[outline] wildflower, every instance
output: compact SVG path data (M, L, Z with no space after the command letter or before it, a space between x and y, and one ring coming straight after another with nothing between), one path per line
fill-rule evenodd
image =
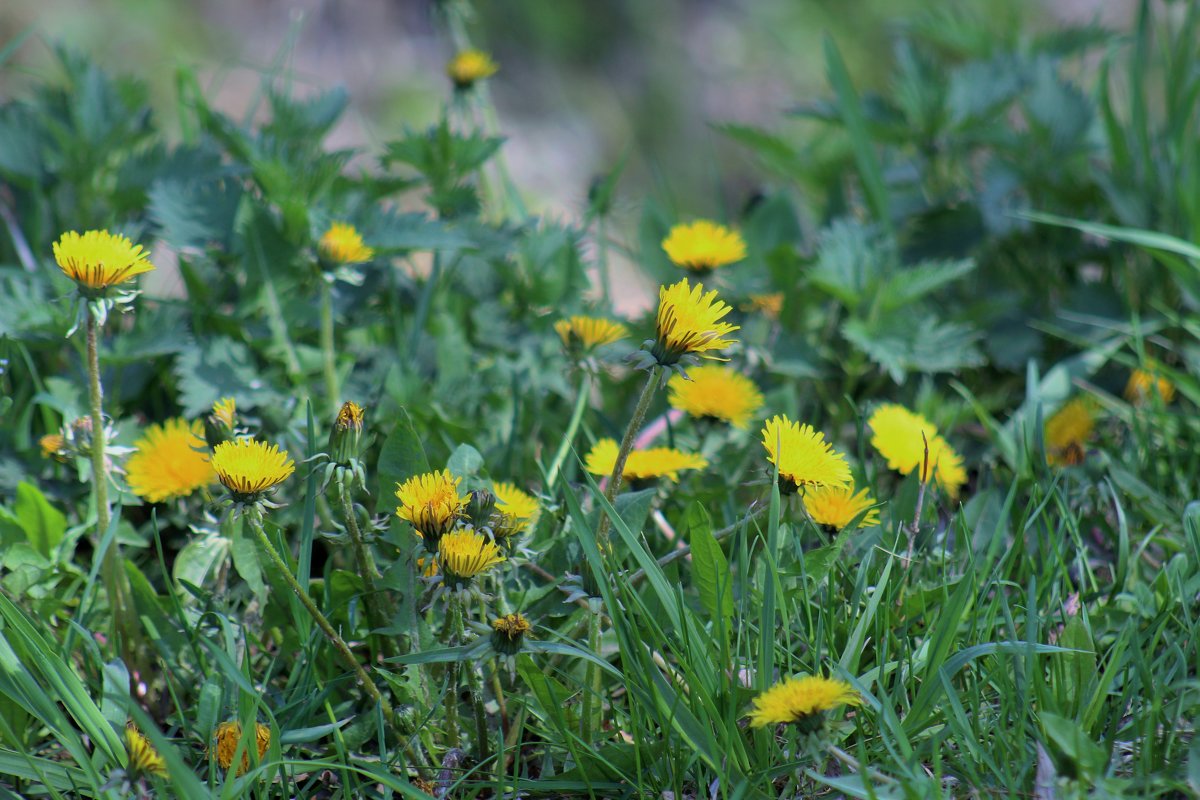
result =
M788 678L766 690L754 699L749 723L752 728L783 723L796 724L803 733L812 733L819 729L824 721L824 713L842 705L861 705L862 699L852 686L844 681L816 676L809 676L801 678Z
M966 472L961 456L939 434L930 443L930 450L929 463L935 480L939 487L952 499L956 499L967 479ZM922 481L928 481L929 474L922 474Z
M167 776L167 769L164 760L151 743L137 728L133 723L128 723L125 730L127 757L127 770L133 777L152 775L163 777Z
M154 265L149 260L149 254L139 245L135 245L125 236L104 231L90 230L81 235L74 231L64 233L58 242L53 243L53 252L58 265L66 275L76 282L81 292L90 297L101 296L104 290L127 281L140 274L155 270Z
M504 537L518 535L529 529L536 523L539 512L539 505L536 499L511 483L499 482L492 485L496 501L496 508L501 517L501 523L497 528L497 535Z
M334 222L320 238L318 248L322 260L327 264L332 266L367 262L374 258L375 252L373 248L365 245L360 234L354 226L346 223Z
M624 325L602 318L578 315L558 320L554 327L563 343L564 348L570 356L578 360L589 355L598 348L615 342L629 334Z
M216 747L213 751L218 763L223 770L228 770L232 764L239 742L242 737L242 727L240 723L235 721L227 721L219 724L215 733ZM271 728L263 723L255 723L255 742L258 760L262 760L270 746L271 740ZM236 773L239 776L249 769L249 753L244 751L241 763Z
M236 502L242 504L257 502L291 475L294 471L294 463L285 451L280 451L277 446L250 439L239 439L222 443L214 449L211 462L219 480L233 495Z
M622 477L632 480L644 480L665 477L672 481L678 481L680 470L705 469L709 462L701 455L682 452L673 448L659 447L642 450L634 450L629 453L624 468ZM615 467L619 446L615 440L606 438L596 442L586 458L585 466L589 473L602 476L610 476Z
M329 452L331 461L338 464L347 465L359 457L361 435L364 423L364 410L353 401L347 401L340 409L330 433L329 444Z
M690 370L687 376L676 374L671 377L668 384L670 405L696 418L710 418L727 422L736 428L745 429L753 415L763 405L763 397L753 382L748 378L727 367L715 365L703 365Z
M487 490L473 490L468 495L466 506L466 515L473 526L481 528L490 525L492 515L496 507L497 499L493 493Z
M524 639L532 629L530 622L524 615L518 612L494 619L491 624L493 633L491 639L493 650L500 654L511 656L516 654L520 649Z
M453 528L456 522L462 515L467 498L458 491L460 479L444 471L414 476L402 484L397 484L396 496L400 503L396 512L399 517L411 523L414 528L425 540L426 550L431 553L437 553L439 539Z
M505 560L498 546L482 533L470 528L462 528L441 536L438 545L438 563L443 575L444 582L453 589L460 589L468 585L475 577Z
M866 528L878 525L880 520L878 510L870 507L876 502L869 496L867 488L855 493L853 484L842 487L832 486L819 487L806 491L803 498L804 505L809 515L817 524L840 531L849 525L866 510L866 514L859 521L859 527Z
M468 90L477 82L492 76L498 71L498 66L488 54L476 49L469 49L458 52L447 64L447 73L454 83L457 90Z
M648 342L653 362L670 368L686 358L688 363L695 364L699 358L719 359L715 352L737 343L735 339L726 338L739 327L720 320L732 310L726 303L716 300L716 290L704 294L702 283L692 287L686 278L668 287L660 287L660 298L656 318L656 339Z
M64 436L60 433L43 435L39 440L39 444L43 458L61 460L65 460L66 448L66 441Z
M439 567L436 558L430 556L428 557L418 557L416 564L418 574L426 578L432 578L439 574Z
M751 294L744 310L760 312L769 319L778 319L782 311L784 299L784 295L780 292L764 294Z
M204 418L204 438L210 448L214 448L223 442L230 441L235 436L236 418L236 400L232 397L224 397L213 403L212 412Z
M777 415L766 422L761 432L763 444L768 454L768 462L777 465L781 491L788 494L794 493L801 487L847 486L852 484L850 469L843 454L837 453L825 439L823 433L816 431L809 425L801 425L792 421L785 415Z
M1127 400L1135 405L1143 405L1151 401L1157 394L1165 405L1173 400L1175 393L1175 387L1166 377L1160 374L1157 363L1152 360L1148 360L1144 367L1135 369L1131 373L1126 386L1124 394Z
M128 484L134 493L152 504L184 497L213 483L216 476L202 437L205 428L199 421L189 423L181 418L174 418L163 423L150 425L135 443L136 450L126 464Z
M738 232L727 227L707 220L698 220L688 224L680 224L673 227L662 243L663 248L672 262L693 272L705 272L740 261L746 257L746 243Z
M1082 463L1087 442L1093 434L1095 423L1092 404L1087 397L1081 396L1068 401L1046 421L1044 428L1044 438L1048 460L1051 465L1072 465Z
M926 441L931 442L937 434L936 427L922 416L896 404L885 404L878 407L867 421L872 431L871 445L886 459L888 468L907 476L924 462Z

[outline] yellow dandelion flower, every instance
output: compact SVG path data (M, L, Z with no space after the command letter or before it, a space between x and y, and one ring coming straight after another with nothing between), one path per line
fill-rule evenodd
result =
M135 776L150 775L164 777L168 774L165 761L151 743L133 724L129 723L126 727L125 732L127 756L127 766L129 773Z
M678 481L680 470L701 470L707 468L709 462L703 456L665 447L658 447L641 450L632 450L627 457L622 477L631 480L647 480L665 477L672 481ZM597 441L585 459L585 467L590 473L600 476L610 476L616 464L619 447L614 439L602 439Z
M831 486L817 487L806 491L803 497L803 502L808 513L817 524L841 531L863 512L870 508L859 523L859 527L864 528L874 527L880 523L879 510L870 507L876 503L865 488L855 493L853 484L843 487Z
M1086 444L1094 432L1095 424L1093 404L1087 396L1079 396L1067 402L1046 421L1044 428L1044 437L1048 462L1053 465L1069 465L1081 463L1086 449Z
M652 354L660 365L669 366L677 363L685 356L719 359L715 352L735 344L737 340L727 337L740 327L719 321L732 310L727 304L716 299L716 290L704 294L702 283L692 287L686 278L668 287L660 287L660 298L656 318L656 337Z
M236 399L233 397L224 397L213 403L212 415L218 422L231 430L235 427L236 411Z
M90 230L82 234L74 231L64 233L58 242L53 243L53 251L57 264L65 274L85 290L101 290L127 281L140 274L155 270L154 265L149 260L149 254L139 245L134 245L127 237L105 231Z
M680 374L673 375L668 383L670 405L696 418L712 418L727 422L738 429L746 429L751 418L763 405L763 397L753 382L748 378L727 367L715 365L703 365L689 370L687 377Z
M402 484L397 484L396 497L400 502L396 512L399 517L411 523L419 534L429 539L426 545L436 550L437 538L450 531L463 512L468 496L459 493L460 479L451 475L446 469L441 471L414 476Z
M235 721L229 721L218 724L215 734L216 746L213 752L216 757L218 763L223 770L228 770L232 764L240 740L242 736L242 727L240 723ZM271 740L271 728L263 723L256 723L255 742L259 762L264 758L270 746ZM243 757L236 774L241 775L249 769L249 752L244 752Z
M816 676L808 676L801 678L788 678L766 690L754 699L749 723L751 727L763 727L769 725L785 723L795 723L810 731L819 727L822 714L842 705L860 705L863 699L850 684L844 681Z
M888 468L907 475L920 467L924 461L926 441L931 442L937 435L937 428L925 418L897 404L883 404L874 411L867 423L873 433L870 444L886 459Z
M671 261L677 265L696 272L710 271L742 260L746 255L746 243L738 232L718 223L705 220L698 220L691 223L675 225L661 244Z
M806 424L802 425L792 421L785 415L778 415L768 420L761 432L763 445L768 454L768 461L778 467L781 490L787 493L794 493L799 487L852 486L852 476L844 455L834 450L821 433Z
M496 499L496 508L509 524L504 526L508 534L517 534L529 529L535 524L539 513L539 504L536 499L513 484L506 482L493 483L492 491Z
M959 496L960 490L967 480L967 474L960 455L939 434L930 443L930 463L935 481L947 494L950 498L955 499ZM922 475L922 480L928 480L928 475Z
M778 319L782 311L784 300L784 294L779 292L764 294L754 294L750 296L744 310L756 311L771 319Z
M481 533L471 528L461 528L441 536L438 546L438 562L445 581L454 588L459 588L469 583L472 579L495 565L504 562L505 558L497 544Z
M427 557L418 557L416 564L418 574L426 578L430 578L436 576L439 572L439 567L436 558L431 556Z
M374 249L365 245L360 234L354 226L346 223L334 222L321 237L318 246L321 256L330 264L352 264L370 261L375 255Z
M498 71L498 66L488 53L475 49L469 49L458 52L447 64L447 73L458 89L468 89L479 81L492 76Z
M277 446L250 439L239 439L221 443L213 450L212 465L220 482L237 497L251 500L279 485L295 471L294 463L285 451L280 451Z
M1143 405L1152 401L1155 396L1161 397L1164 404L1170 403L1173 399L1176 391L1174 386L1166 377L1159 374L1158 365L1149 359L1144 368L1134 369L1130 375L1124 393L1127 400L1135 405Z
M558 320L554 326L563 343L565 349L572 354L585 355L597 348L618 341L629 333L624 325L602 318L577 315Z
M65 451L66 443L65 437L61 434L48 434L39 438L39 444L43 458L51 458L60 459L62 455Z
M504 655L515 655L520 649L525 637L529 635L532 627L528 619L522 614L518 612L494 619L491 624L493 631L491 642L494 650Z
M217 478L205 446L203 423L197 421L190 423L181 418L174 418L163 423L150 425L135 443L135 451L126 464L127 479L130 487L135 494L153 504L188 496L197 490L212 484Z

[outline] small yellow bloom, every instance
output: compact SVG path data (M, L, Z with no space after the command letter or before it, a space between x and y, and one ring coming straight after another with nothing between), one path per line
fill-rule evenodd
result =
M633 450L628 454L622 477L631 480L646 480L665 477L672 481L678 481L680 470L701 470L707 468L709 462L701 455L683 452L672 448L658 447L642 450ZM592 474L600 476L611 476L620 448L615 440L607 438L597 441L585 459L585 468Z
M656 317L656 339L652 352L659 365L668 366L678 363L684 356L719 359L715 352L735 344L737 340L727 337L740 327L719 321L732 310L727 304L718 300L716 290L704 294L702 283L692 287L686 278L668 287L660 287L660 299Z
M852 476L844 455L834 450L821 433L806 424L802 425L792 421L785 415L778 415L768 420L761 432L763 445L768 454L768 462L777 465L781 488L784 493L793 493L801 487L852 486Z
M134 245L128 238L105 231L90 230L81 235L74 231L65 233L53 246L54 257L61 270L84 290L100 290L125 282L138 275L156 269L149 259L149 254L139 245Z
M738 429L746 429L751 418L763 405L763 397L753 382L748 378L727 367L715 365L703 365L689 370L686 378L678 373L671 377L668 385L670 406L698 418L712 418L727 422Z
M494 619L492 623L493 633L491 639L493 650L502 655L512 656L519 652L525 637L529 635L532 627L528 619L522 614L518 612Z
M869 528L878 525L880 521L878 510L870 507L876 503L865 488L855 493L853 484L844 487L828 486L806 490L803 497L804 506L815 523L841 531L863 512L868 511L859 522L859 528Z
M1094 432L1095 424L1093 404L1087 396L1079 396L1067 402L1046 421L1044 429L1044 439L1047 452L1047 460L1052 465L1068 465L1081 463L1086 450L1086 444Z
M930 443L930 464L936 484L943 489L951 499L956 499L959 495L961 488L967 481L967 474L960 455L939 434ZM922 481L928 480L928 475L922 474Z
M1152 401L1155 396L1161 397L1163 404L1169 404L1173 399L1176 391L1174 385L1164 376L1160 374L1157 363L1152 360L1148 360L1144 368L1138 368L1133 370L1128 380L1124 393L1127 400L1135 405L1143 405Z
M740 261L746 257L746 243L738 232L727 227L707 220L698 220L688 224L679 224L673 227L661 244L672 262L677 265L696 272L705 272Z
M886 459L888 468L907 476L920 467L924 461L926 440L931 443L937 435L937 428L925 418L897 404L883 404L874 411L867 423L873 433L870 444Z
M167 776L167 768L164 760L151 743L136 727L132 722L126 725L125 733L127 754L127 770L133 776L154 775L162 777Z
M235 721L228 721L219 724L215 732L216 747L214 751L217 761L222 769L228 770L233 763L238 744L242 736L242 728L240 723ZM259 762L264 758L270 746L271 740L271 728L263 723L256 723L255 742ZM249 752L244 752L242 760L236 774L241 775L249 769Z
M519 534L531 528L536 522L539 512L539 504L536 499L511 483L505 482L493 483L492 491L496 499L496 508L507 523L501 526L507 535Z
M163 423L150 425L135 443L136 450L126 465L128 483L134 493L153 504L188 496L197 490L211 485L217 478L205 446L203 425L198 420L190 424L182 418L174 418Z
M366 246L360 234L353 225L335 221L322 236L318 246L321 256L330 263L334 265L360 263L370 261L375 255L373 248Z
M224 397L213 403L212 416L220 423L231 430L235 427L236 409L236 399L233 397Z
M410 477L404 484L397 484L396 497L400 502L396 512L399 517L411 523L420 535L429 539L426 545L436 550L437 539L452 529L455 523L462 515L468 496L459 493L460 479L451 475L447 470Z
M492 76L498 71L498 66L488 54L476 49L468 49L457 53L449 62L447 66L447 73L458 89L468 89L479 81Z
M596 348L615 342L626 336L628 332L623 324L596 317L578 315L556 321L554 326L562 341L565 349L574 356L586 355Z
M745 310L758 311L770 319L778 319L782 311L785 296L780 291L775 293L750 295Z
M431 556L427 557L418 557L416 564L417 568L417 573L423 577L427 578L431 578L435 576L439 573L439 567L436 558Z
M438 544L438 562L445 581L454 588L459 588L467 584L475 577L506 559L497 545L484 535L470 528L461 528L442 536Z
M280 451L277 446L250 439L240 439L221 443L213 450L212 465L220 482L236 496L246 500L253 500L282 483L295 471L294 463L285 451Z
M39 444L43 458L52 458L61 460L66 447L66 442L65 437L61 434L48 434L39 438Z
M844 681L816 676L789 678L776 684L759 695L753 700L754 707L750 715L750 727L759 727L783 723L797 723L811 731L819 727L821 719L820 715L841 705L860 705L863 699L850 684Z

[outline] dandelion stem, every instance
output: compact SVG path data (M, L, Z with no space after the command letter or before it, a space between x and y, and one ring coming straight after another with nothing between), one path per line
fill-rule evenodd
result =
M260 517L255 512L247 515L254 533L278 572L288 584L307 611L344 661L354 672L358 680L372 700L379 705L385 718L394 725L396 721L391 704L380 692L345 642L298 581L288 566L267 536Z
M475 737L476 753L481 761L486 759L488 738L486 716L482 700L482 683L475 664L470 662L465 667L475 725ZM459 610L455 617L456 628L455 632L456 644L460 646L466 644L465 617L465 602L459 598L454 601ZM455 696L455 703L459 693L456 686ZM463 672L460 668L459 678Z
M87 311L86 334L87 364L89 388L91 435L92 479L97 515L97 542L103 542L111 522L108 494L108 471L106 451L106 429L104 423L98 349L99 324L89 307ZM114 538L104 553L101 565L101 572L113 618L114 630L125 658L131 665L137 631L128 615L128 591L118 541Z
M320 282L320 342L322 354L327 407L336 410L339 406L340 389L336 367L334 344L334 321L331 282L322 275Z
M452 750L458 748L459 733L458 718L459 690L461 662L456 659L450 662L449 668L448 683L450 696L445 704L446 731L448 748ZM452 599L449 603L449 635L451 647L456 644L457 632L462 626L462 608L457 599Z
M599 699L602 688L600 671L590 660L586 672L586 684L584 692L582 714L582 738L585 744L591 744L594 726L593 716L598 716L602 709ZM588 645L591 652L599 657L601 638L601 611L599 598L590 598L588 612L590 616L588 622Z
M340 476L338 480L339 494L347 531L350 537L355 554L357 566L364 585L366 613L373 631L384 627L389 615L387 609L382 605L383 597L376 582L377 570L370 551L363 539L348 486ZM377 633L372 633L371 637L387 659L397 655L394 638Z
M660 367L656 365L650 369L647 379L621 443L613 469L605 493L605 498L611 505L620 490L625 465L643 423L658 384ZM608 514L602 514L597 533L598 544L606 545L610 520Z
M585 372L579 386L576 402L563 439L547 473L547 492L551 491L555 485L562 466L573 444L587 406L591 391L591 383L592 377L590 373Z

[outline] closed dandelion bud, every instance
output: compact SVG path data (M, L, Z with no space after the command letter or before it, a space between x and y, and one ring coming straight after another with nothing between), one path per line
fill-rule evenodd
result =
M528 619L519 612L494 619L491 623L492 627L491 644L494 651L499 654L510 656L514 655L521 649L524 639L530 632L532 627Z
M475 490L469 493L466 514L474 527L479 528L490 526L491 518L496 506L496 496L487 490Z
M330 433L329 444L329 457L334 464L348 465L359 457L364 418L364 410L354 402L348 401L341 407Z
M233 439L234 435L236 419L236 400L231 397L225 397L214 403L212 413L206 416L204 420L204 436L209 448L215 449L218 445Z

